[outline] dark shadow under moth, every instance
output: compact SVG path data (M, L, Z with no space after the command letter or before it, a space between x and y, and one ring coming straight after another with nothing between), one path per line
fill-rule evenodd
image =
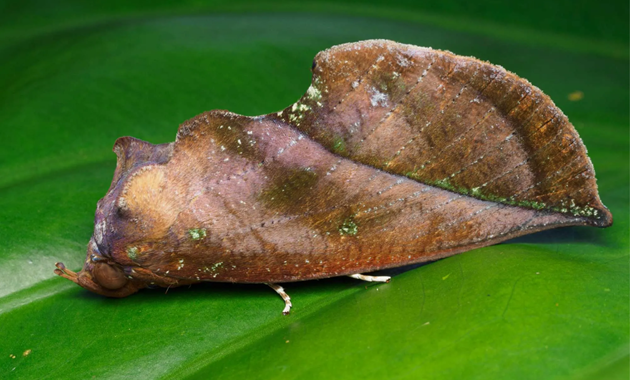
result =
M292 304L279 283L348 275L366 281L388 281L388 277L365 276L359 273L434 260L527 234L561 226L587 225L605 227L612 225L612 216L599 199L593 168L581 139L562 111L535 86L498 66L447 52L386 41L374 40L335 46L315 56L311 86L298 102L279 112L252 118L223 111L208 111L182 124L173 143L158 145L123 136L113 145L118 161L110 189L97 205L94 230L83 269L77 274L58 262L55 273L99 294L110 297L124 297L148 286L174 287L205 281L268 284L284 298L287 314Z

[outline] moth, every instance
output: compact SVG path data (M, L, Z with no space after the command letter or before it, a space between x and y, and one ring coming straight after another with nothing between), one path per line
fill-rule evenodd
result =
M535 232L563 226L611 226L612 215L599 199L593 167L579 135L560 109L539 89L499 66L447 52L382 40L373 40L335 46L317 54L312 64L312 84L300 100L280 112L251 118L220 110L206 112L182 124L173 143L154 145L128 136L117 139L113 149L119 159L109 191L97 204L94 229L82 270L76 273L57 262L55 273L91 291L109 297L125 297L147 286L172 287L202 282L263 283L272 287L285 300L285 315L292 306L280 283L348 275L366 281L388 281L389 277L362 275L377 270L434 260Z

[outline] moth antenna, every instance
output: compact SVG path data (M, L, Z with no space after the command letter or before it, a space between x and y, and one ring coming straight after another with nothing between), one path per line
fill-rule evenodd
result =
M347 276L353 278L360 280L370 282L380 282L389 283L392 277L388 276L374 276L359 274L353 274Z
M290 296L285 292L282 286L276 284L270 283L265 284L269 286L275 291L275 292L281 296L285 303L285 306L282 312L284 316L285 315L289 315L292 304L290 300Z

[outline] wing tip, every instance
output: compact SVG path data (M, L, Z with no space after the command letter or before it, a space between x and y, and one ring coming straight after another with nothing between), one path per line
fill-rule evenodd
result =
M589 219L591 225L597 227L601 228L605 228L609 227L613 225L613 218L612 214L607 207L602 204L601 203L601 207L596 208L598 214L595 219Z

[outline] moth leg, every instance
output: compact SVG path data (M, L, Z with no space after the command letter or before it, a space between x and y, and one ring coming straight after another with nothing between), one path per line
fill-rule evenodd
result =
M360 280L371 282L386 282L386 283L390 282L391 277L389 276L374 276L359 274L352 274L354 275L349 275L349 277L354 278Z
M290 300L290 296L285 292L282 286L276 284L270 283L265 284L269 286L281 296L285 303L285 307L282 312L284 315L288 315L292 306L292 304Z

